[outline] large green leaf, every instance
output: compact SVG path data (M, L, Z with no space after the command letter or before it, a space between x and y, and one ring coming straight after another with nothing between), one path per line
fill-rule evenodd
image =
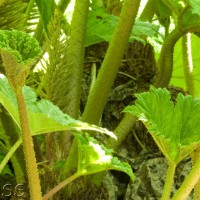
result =
M84 138L84 136L80 134L77 134L76 137L78 145L78 164L77 173L81 175L85 175L92 174L103 171L108 170L116 170L121 171L129 175L132 180L134 180L134 175L130 166L128 163L121 162L118 158L112 156L112 150L106 148L102 145L101 145L93 138L88 136L87 134Z
M176 99L177 103L174 106L174 102L170 101L170 95L168 90L159 88L160 89L156 89L152 87L149 92L142 93L136 95L137 99L134 106L128 106L125 110L125 112L130 112L137 116L146 126L157 144L164 154L168 160L173 161L177 163L194 150L200 142L200 99L194 99L190 96L184 96L180 93Z
M93 9L89 12L87 28L85 46L89 46L97 43L105 41L110 42L116 26L118 22L118 17L107 13L104 8L100 7L95 7L95 9ZM141 36L149 36L151 37L157 35L158 31L158 26L146 22L140 21L136 21L133 27L133 29L129 39L130 43L131 42L135 40L139 40L144 42L144 41Z
M34 91L28 86L24 86L23 89L23 95L24 93L27 108L29 117L31 132L33 135L50 132L66 130L74 130L78 131L85 130L92 130L104 133L109 135L112 137L116 138L113 133L103 128L93 125L88 124L74 119L66 114L62 113L62 111L52 103L50 101L42 99L43 100L38 100ZM0 80L0 102L8 111L18 126L20 127L20 123L19 119L17 103L16 96L7 79L4 75L1 75Z

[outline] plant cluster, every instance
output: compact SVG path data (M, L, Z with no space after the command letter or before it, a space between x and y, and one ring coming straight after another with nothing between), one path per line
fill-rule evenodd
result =
M166 200L170 199L172 185L176 167L185 157L191 155L193 164L191 171L172 199L186 199L195 186L194 199L200 199L200 182L198 182L200 174L199 146L200 142L199 129L200 129L199 118L200 105L198 83L195 78L196 69L193 63L198 64L192 57L192 53L191 38L199 43L200 23L200 4L198 0L184 0L180 1L160 0L148 0L142 12L139 12L144 1L130 0L76 0L71 23L67 19L64 12L70 4L70 0L61 0L57 2L53 0L1 0L0 5L0 101L1 105L0 156L0 174L14 174L16 183L20 184L28 181L30 198L34 200L44 200L52 198L54 194L71 197L70 185L78 178L86 183L101 184L107 170L117 170L127 174L133 182L135 178L131 167L127 162L123 162L113 154L131 130L138 119L142 121L168 162L168 167L162 199ZM157 61L156 66L159 73L155 74L153 85L148 91L136 94L135 104L125 108L125 113L123 118L112 132L100 126L102 116L110 91L117 76L126 49L129 43L137 41L146 44L149 40L154 43L161 52L156 51ZM106 41L109 45L103 61L97 73L97 61L92 61L90 84L86 105L81 113L80 106L85 48ZM186 89L189 95L179 94L174 103L170 100L171 96L166 88L171 82ZM180 68L175 62L181 47L182 53L181 83L175 80L176 73L180 74ZM107 135L103 143L99 141L99 134ZM121 73L134 80L136 78L121 71ZM44 178L52 178L51 183L43 181ZM8 161L12 164L13 172L9 168ZM51 175L47 177L49 170Z

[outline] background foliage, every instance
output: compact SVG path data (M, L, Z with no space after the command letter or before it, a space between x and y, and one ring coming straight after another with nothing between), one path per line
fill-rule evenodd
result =
M183 159L176 158L176 149L182 146L188 150L178 139L185 139L181 134L177 136L167 134L179 129L187 131L193 126L198 130L198 115L195 114L198 102L190 97L183 98L185 94L189 94L196 98L200 97L199 37L200 33L200 4L198 0L143 0L139 1L127 0L78 0L74 1L66 0L0 0L0 7L0 101L1 105L0 142L0 171L3 178L7 175L10 179L18 183L27 181L26 167L23 154L21 135L20 112L17 102L17 95L22 86L29 119L30 131L32 135L42 188L43 194L48 193L44 199L57 192L66 185L65 189L55 195L59 199L67 196L77 198L95 199L99 195L108 195L101 198L110 199L121 198L128 199L134 198L129 196L131 182L134 178L133 171L137 173L142 160L147 160L145 153L154 157L154 151L158 153L158 149L144 126L139 123L136 117L143 117L144 123L152 134L154 139L162 132L168 139L158 142L159 138L155 140L159 147L164 146L172 150L168 157L177 163ZM172 120L179 107L178 119L188 114L187 123L183 127L179 127L180 121ZM150 89L150 85L167 88L156 93L154 89ZM137 106L127 107L128 113L122 113L125 107L135 102ZM195 142L199 139L196 131L191 131ZM131 177L119 182L120 178L124 176L124 172ZM158 191L153 197L161 198L162 191ZM84 197L84 193L87 189L94 192ZM182 102L188 108L187 112L181 108ZM147 193L150 197L155 188L150 191L147 186ZM136 189L136 197L145 194L145 188L141 195ZM148 90L155 95L148 98ZM141 182L132 187L143 187ZM109 170L108 174L96 173ZM96 185L102 185L99 193ZM196 147L195 143L187 155ZM88 175L87 178L78 178L83 175ZM113 173L113 169L121 171ZM61 188L56 191L56 185ZM196 123L190 122L189 117ZM161 148L162 153L167 153ZM156 119L155 113L159 113ZM174 108L173 103L177 102Z

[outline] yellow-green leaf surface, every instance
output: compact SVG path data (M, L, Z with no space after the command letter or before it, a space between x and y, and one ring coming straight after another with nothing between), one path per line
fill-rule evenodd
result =
M85 130L92 130L107 134L112 137L117 138L114 134L106 129L93 125L76 120L72 118L66 114L62 113L62 111L51 102L43 99L38 101L35 92L29 87L24 85L23 92L28 112L30 124L31 132L34 136L35 135L48 132L60 131L65 130L74 130L78 131ZM1 75L0 80L0 102L8 111L14 120L16 124L20 127L20 123L19 119L18 112L17 102L15 94L13 90L9 84L7 78L3 75Z
M78 166L77 173L81 175L85 175L92 174L103 171L108 170L116 170L121 171L129 175L132 180L134 180L134 174L133 174L131 166L127 163L122 162L117 158L112 156L112 150L106 148L93 138L88 136L87 134L84 138L84 136L80 134L75 135L78 145Z
M145 124L152 136L155 141L167 159L176 163L180 162L184 157L191 153L197 146L200 142L200 99L194 99L190 96L184 96L180 93L176 99L177 103L175 105L170 99L170 94L168 90L159 88L160 89L156 89L152 87L149 92L146 92L136 95L137 99L134 106L128 106L125 110L125 112L129 112L135 115Z

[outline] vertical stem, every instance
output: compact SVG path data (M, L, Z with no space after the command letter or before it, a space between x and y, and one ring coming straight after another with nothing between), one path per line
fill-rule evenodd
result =
M200 157L197 158L199 159L197 159L195 164L193 165L192 169L186 178L181 186L175 194L173 198L171 199L174 200L185 200L187 198L194 187L195 185L198 181L200 177ZM196 198L195 200L197 200Z
M148 1L145 7L140 16L140 20L145 21L149 21L151 22L156 10L156 7L155 0L148 0Z
M120 15L118 24L112 40L107 51L105 58L101 67L96 81L90 94L89 95L88 99L83 115L83 120L89 123L98 124L102 114L105 105L107 100L108 95L115 79L126 47L127 47L129 36L131 32L138 10L140 4L140 0L125 0L122 10Z
M68 105L65 112L69 114L70 116L74 118L78 118L79 116L80 102L81 86L81 82L82 70L84 58L84 53L85 37L86 33L87 19L89 7L89 0L76 0L75 7L73 15L71 24L71 28L70 41L68 54L69 58L69 63L67 67L68 72L68 76L71 77L68 87L69 91L68 97L66 101Z
M188 93L194 97L195 95L194 81L193 74L193 62L192 60L191 37L190 33L188 33L182 37L182 57L183 61L184 73L185 78L186 86Z
M33 146L33 143L30 130L28 115L25 103L24 97L22 93L22 88L19 88L16 92L17 101L18 105L19 115L21 128L22 132L22 136L23 146L25 158L26 165L28 178L29 182L30 194L32 200L41 200L42 198L40 183L36 160L35 154Z
M171 191L174 180L174 176L176 167L176 164L174 162L170 161L169 161L169 165L167 171L165 183L163 192L162 196L162 200L169 200L170 198Z
M194 200L199 200L200 198L200 177L194 187ZM194 150L191 154L192 161L193 165L194 166L196 162L197 162L200 155L200 147L196 147L198 148Z
M184 71L185 80L186 86L188 93L194 97L195 97L195 91L193 73L193 63L192 56L191 39L191 35L192 34L188 33L182 37L182 55ZM196 184L194 190L194 199L196 200L200 199L200 179ZM200 150L198 147L196 150L191 153L192 160L193 164L194 165L200 154Z
M69 60L68 58L68 63L66 67L67 72L67 77L63 77L69 79L68 84L68 86L63 86L67 88L66 89L65 94L67 90L67 94L65 97L65 101L67 106L63 110L64 112L68 114L72 117L76 119L79 118L80 101L81 95L81 83L82 71L84 59L85 39L89 6L90 1L88 0L76 0L75 5L74 11L71 24L71 29L69 45L69 49L67 53ZM69 152L69 148L68 149L66 145L67 143L70 148L72 141L72 136L71 132L66 133L67 132L61 133L61 137L60 144L61 142L62 153L66 158L66 154Z

